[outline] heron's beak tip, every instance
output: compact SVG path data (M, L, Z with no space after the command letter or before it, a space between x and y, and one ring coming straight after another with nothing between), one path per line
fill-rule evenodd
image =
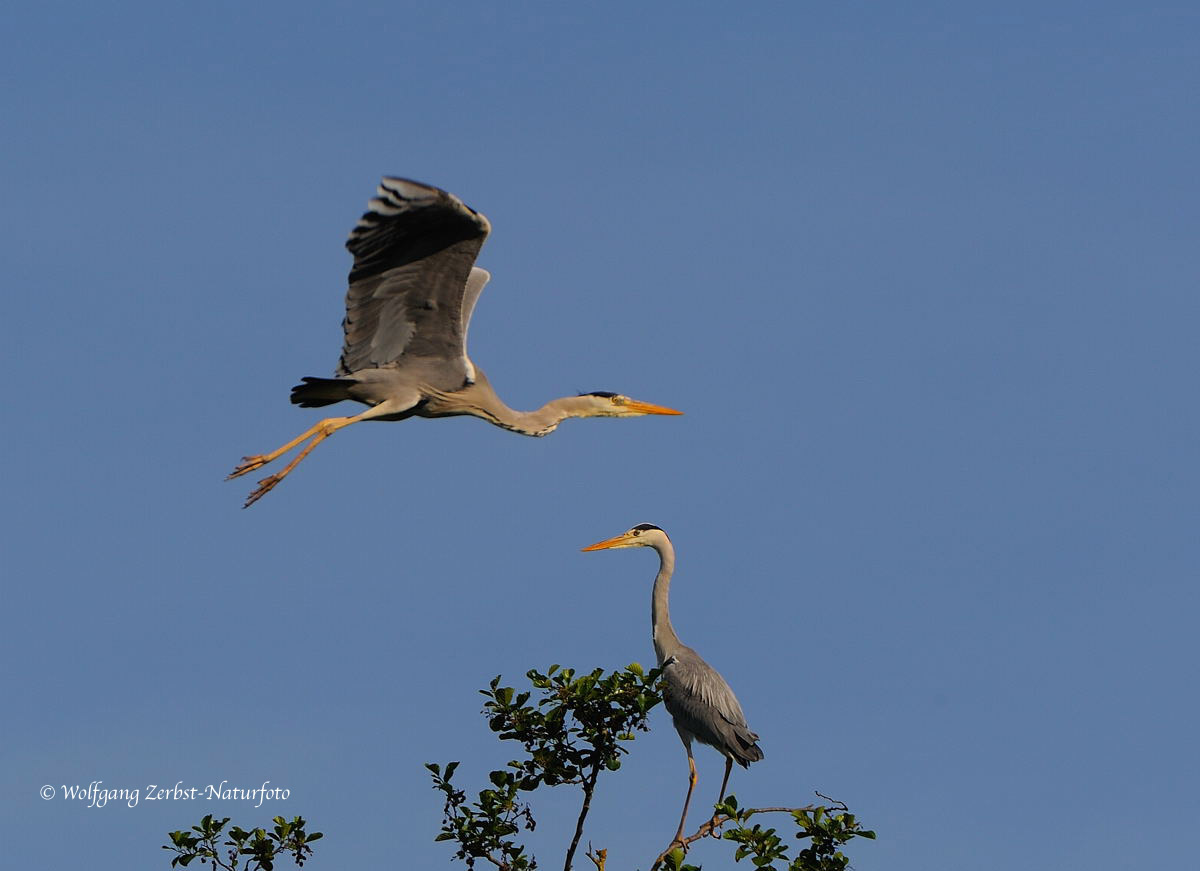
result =
M594 551L602 549L607 549L617 545L624 540L625 536L622 535L592 544L581 549L581 552L585 552Z
M669 415L675 416L684 415L682 411L641 401L633 400L627 403L628 407L635 411L646 414Z

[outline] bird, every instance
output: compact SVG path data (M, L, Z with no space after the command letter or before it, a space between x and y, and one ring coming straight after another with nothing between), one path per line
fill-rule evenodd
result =
M491 274L473 264L492 227L487 218L445 190L403 178L384 177L345 245L353 256L343 324L344 342L335 378L304 377L291 391L291 402L304 408L319 408L349 399L369 406L356 415L326 418L271 453L244 457L226 480L253 472L307 441L302 450L282 470L261 480L242 506L248 508L283 480L319 443L346 426L366 420L398 421L414 416L434 418L469 414L508 430L537 438L549 434L566 418L678 415L682 412L604 390L552 400L533 412L516 411L501 402L482 369L467 356L467 334L472 312Z
M725 770L718 802L723 801L733 762L745 767L765 757L758 744L759 736L750 730L738 699L724 678L695 651L681 642L671 623L669 613L669 587L675 564L675 552L668 535L657 525L642 523L619 535L584 547L583 552L617 548L649 547L657 551L661 565L653 585L651 614L653 643L658 665L663 675L663 700L688 754L689 784L678 829L671 844L681 843L691 797L698 779L692 749L693 740L713 747L725 757Z

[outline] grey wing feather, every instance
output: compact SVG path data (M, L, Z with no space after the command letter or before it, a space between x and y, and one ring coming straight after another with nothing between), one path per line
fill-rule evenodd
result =
M463 336L464 349L466 344L470 320L473 314L474 308L479 296L491 277L489 272L477 266L471 269L465 288L461 310L461 325Z
M762 750L757 746L758 735L750 730L739 702L726 681L693 650L685 648L667 661L663 667L665 682L664 702L681 734L686 732L701 742L714 747L743 766L763 758Z
M466 328L471 309L486 279L473 288L472 265L491 228L487 219L444 190L402 179L384 177L376 197L349 236L346 247L354 256L346 301L345 340L337 372L341 375L394 364L405 356L437 360L449 387L458 386L472 377L473 368L466 356Z

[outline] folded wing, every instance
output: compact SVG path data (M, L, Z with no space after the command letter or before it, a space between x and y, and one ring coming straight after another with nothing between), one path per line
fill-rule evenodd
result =
M714 747L744 766L763 757L762 751L757 745L758 736L750 730L739 702L725 680L690 648L685 648L663 664L664 686L664 702L681 734L685 731L700 742Z

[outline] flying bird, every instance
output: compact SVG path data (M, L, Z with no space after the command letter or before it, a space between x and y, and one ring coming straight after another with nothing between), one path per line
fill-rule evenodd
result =
M681 642L673 629L669 615L669 585L674 570L675 554L671 541L663 529L651 524L639 524L619 536L598 542L582 549L588 551L613 548L652 547L660 557L660 567L654 583L651 608L653 640L658 666L662 671L664 684L664 703L686 749L689 767L689 785L678 829L672 843L681 842L690 801L697 779L692 749L693 740L713 747L725 757L725 770L718 803L723 800L733 762L747 767L765 755L757 744L758 735L750 730L739 702L726 681L698 653Z
M282 470L261 480L243 507L253 504L286 477L318 444L340 429L360 421L472 415L500 427L536 438L552 432L562 420L574 417L631 417L651 414L676 415L683 413L612 392L593 392L552 400L533 412L513 411L497 396L484 373L467 355L466 341L471 314L491 274L473 264L491 229L487 218L444 190L400 178L385 177L345 245L353 256L344 322L344 343L335 378L304 377L291 391L291 402L305 408L319 408L349 399L368 406L367 410L351 416L325 418L273 452L245 457L226 479L237 478L262 467L304 443L308 442Z

